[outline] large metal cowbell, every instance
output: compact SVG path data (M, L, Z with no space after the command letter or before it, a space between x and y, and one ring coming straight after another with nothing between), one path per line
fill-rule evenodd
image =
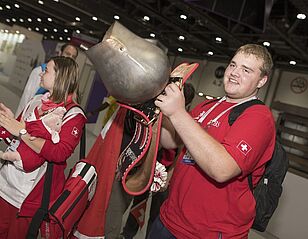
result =
M119 101L131 105L143 103L159 95L168 83L170 71L170 64L167 56L159 47L148 41L136 35L116 21L111 26L106 33L102 41L85 52L94 65L110 95L114 97Z

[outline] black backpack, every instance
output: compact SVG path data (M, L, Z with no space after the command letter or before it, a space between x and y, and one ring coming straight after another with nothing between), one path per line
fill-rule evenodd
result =
M285 151L282 146L276 138L275 148L271 160L266 164L265 171L263 175L257 184L253 189L252 174L248 175L249 186L253 194L256 201L256 216L252 228L257 230L263 232L265 231L270 219L278 205L279 199L282 193L282 183L285 177L286 173L288 169L289 162ZM248 101L233 108L230 113L228 120L230 127L244 110L253 105L258 104L265 104L261 101L256 99L254 100Z

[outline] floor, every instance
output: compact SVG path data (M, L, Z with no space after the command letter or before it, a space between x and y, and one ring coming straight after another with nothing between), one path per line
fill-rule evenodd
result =
M0 101L10 108L14 112L17 108L21 94L20 90L13 87L7 82L0 79ZM87 124L87 131L86 138L87 142L86 153L90 150L96 138L99 133L99 126L95 124ZM276 239L278 238L267 233L261 233L251 230L249 235L249 239ZM79 145L78 147L70 158L68 162L68 169L65 174L67 174L69 170L79 158ZM135 237L135 239L144 239L145 235L146 225L138 233ZM0 142L0 150L4 150L6 145L2 142ZM123 221L125 221L126 213L124 217Z

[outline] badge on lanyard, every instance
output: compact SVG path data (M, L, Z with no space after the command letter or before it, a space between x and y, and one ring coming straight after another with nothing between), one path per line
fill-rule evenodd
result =
M6 152L10 151L14 152L17 151L18 145L19 147L20 142L19 140L13 139L8 147L7 146Z
M189 152L190 151L186 151L186 152L183 157L182 162L185 164L190 165L194 165L195 163L194 159L192 157Z

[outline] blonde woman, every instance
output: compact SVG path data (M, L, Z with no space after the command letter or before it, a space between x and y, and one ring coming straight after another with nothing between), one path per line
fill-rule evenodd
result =
M34 214L40 206L43 192L44 176L46 169L47 162L54 162L53 170L51 194L50 199L51 203L62 192L65 180L64 172L66 165L66 161L79 143L86 118L82 111L78 106L78 65L73 59L60 56L51 58L48 62L46 70L41 75L41 86L50 92L43 95L36 95L28 104L17 119L15 119L11 110L7 108L4 104L0 103L0 125L6 137L10 134L14 137L4 155L10 151L17 152L21 157L3 157L0 168L0 206L1 210L0 221L0 238L25 238L29 225ZM58 128L56 140L44 122L45 117L49 118L60 108L65 108L65 112L60 122L56 121L62 125ZM58 238L57 229L51 227L44 229L50 233L51 238Z

